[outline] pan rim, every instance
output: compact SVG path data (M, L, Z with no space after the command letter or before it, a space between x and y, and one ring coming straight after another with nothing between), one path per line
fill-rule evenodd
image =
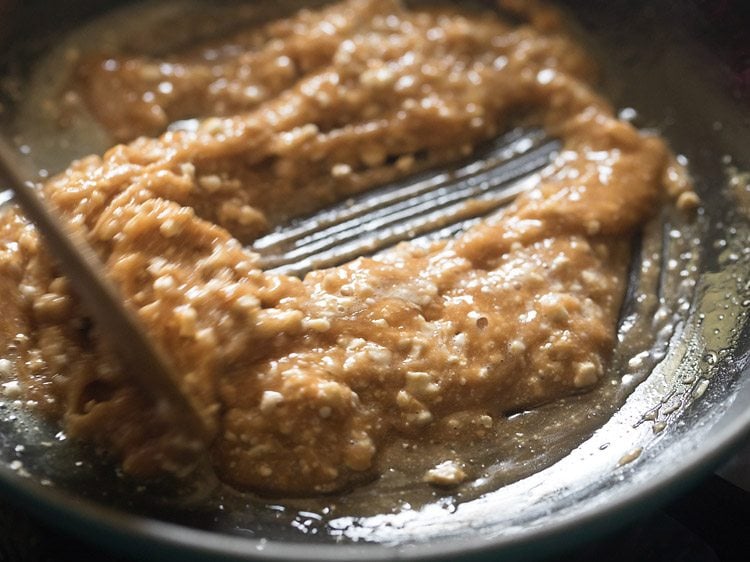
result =
M541 527L523 531L513 536L501 536L485 541L476 541L476 531L458 540L442 541L435 544L420 543L417 548L410 548L408 543L397 546L363 543L335 545L306 544L250 538L196 529L112 508L100 502L79 498L73 493L47 487L21 476L4 465L0 465L0 491L7 497L42 516L45 520L109 549L118 546L131 553L149 551L155 555L158 547L176 558L180 555L192 559L251 560L342 560L346 559L375 560L398 559L421 560L452 559L459 556L501 555L522 557L570 546L627 522L647 507L651 510L665 503L706 474L745 439L750 438L750 411L743 411L741 400L736 400L726 411L711 422L719 429L696 447L685 453L678 462L665 465L650 481L636 485L626 485L605 504L576 506L568 513ZM743 390L750 391L750 364L748 360L737 375Z
M435 560L486 554L524 556L539 555L552 549L561 550L624 525L647 507L652 511L696 482L721 462L750 435L750 409L743 408L743 400L735 400L711 426L723 425L710 439L681 456L680 461L667 466L646 483L626 484L622 491L605 503L573 510L546 524L511 536L501 536L482 542L477 542L475 533L463 539L419 544L416 548L410 543L394 546L364 542L339 545L294 543L237 536L197 529L145 516L133 515L92 500L80 498L69 492L47 487L19 475L8 467L0 465L0 488L4 494L55 527L62 528L110 551L116 545L133 554L156 548L163 554L186 556L203 559L208 555L217 560L295 560L322 561L355 559L362 560ZM742 381L750 374L750 365L745 365L737 377ZM750 391L750 384L746 383L737 392Z

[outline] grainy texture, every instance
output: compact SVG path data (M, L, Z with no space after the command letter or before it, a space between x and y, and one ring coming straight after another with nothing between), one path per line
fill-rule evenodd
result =
M160 132L173 118L204 117L197 130L143 138L80 161L46 184L45 193L72 223L84 230L152 337L172 356L187 388L214 422L213 463L224 478L233 485L275 494L309 494L338 490L377 474L381 447L406 435L437 441L460 432L479 431L504 413L591 388L601 377L612 347L631 235L669 195L676 198L690 189L661 142L616 119L608 105L589 88L593 64L561 33L555 12L537 7L527 13L532 24L511 27L493 13L465 14L447 11L408 11L393 2L353 0L236 35L225 43L160 60L138 57L92 57L80 69L82 91L97 116L121 139ZM564 150L531 191L505 210L456 239L421 249L405 244L377 258L362 258L339 268L314 272L302 280L262 272L255 255L242 247L277 222L439 162L458 158L520 119L543 125L563 140ZM9 343L24 392L61 420L71 435L98 441L121 457L126 470L143 476L190 469L188 453L143 395L116 366L40 246L35 231L11 210L2 217L0 255L4 340ZM458 464L425 476L441 486L466 477ZM206 52L220 53L208 63Z

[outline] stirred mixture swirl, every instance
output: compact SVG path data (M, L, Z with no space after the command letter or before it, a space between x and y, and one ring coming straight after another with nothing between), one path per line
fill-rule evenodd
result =
M95 116L120 140L159 133L175 119L199 118L196 128L133 140L77 162L44 185L44 193L72 224L84 231L149 334L172 358L184 386L213 428L212 463L228 484L271 494L312 494L340 490L378 474L381 448L406 438L439 443L460 434L477 436L503 414L591 388L602 376L611 353L633 233L670 197L686 208L698 202L661 140L617 119L609 105L591 90L593 64L563 31L556 13L538 5L527 13L529 24L509 25L496 14L440 9L407 9L397 2L377 0L349 0L161 58L104 53L85 56L76 73L77 88ZM44 250L34 229L12 208L2 215L0 227L0 341L13 361L24 393L61 421L70 435L96 441L121 458L126 471L141 476L189 470L196 454L119 367ZM541 126L564 143L557 158L513 204L455 239L423 247L403 244L388 252L297 278L263 272L255 254L243 247L275 224L385 182L470 154L478 145L519 123ZM434 483L456 483L467 476L458 466L427 475Z

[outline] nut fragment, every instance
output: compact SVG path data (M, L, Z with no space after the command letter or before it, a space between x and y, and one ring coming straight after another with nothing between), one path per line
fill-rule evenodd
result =
M448 460L439 464L425 473L423 480L428 483L436 486L447 487L455 486L463 482L467 479L467 475L460 465L456 461Z

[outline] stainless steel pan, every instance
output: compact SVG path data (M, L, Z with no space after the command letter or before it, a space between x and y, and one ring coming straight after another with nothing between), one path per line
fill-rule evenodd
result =
M680 274L670 275L669 254L662 252L664 273L651 290L669 301L674 313L658 338L647 378L635 387L621 408L601 421L602 427L550 467L478 497L457 493L409 509L362 517L320 506L337 504L336 498L326 498L310 509L302 501L273 506L259 498L218 489L175 489L167 484L144 488L117 476L116 470L81 445L63 439L55 429L4 404L0 416L0 485L7 496L73 533L90 538L111 549L158 558L244 560L263 558L288 560L492 558L518 559L553 552L616 526L676 495L711 470L750 434L750 194L740 172L750 170L750 92L746 64L748 38L740 35L748 23L739 3L667 2L619 2L595 3L570 1L566 4L604 68L603 87L618 106L636 109L638 126L657 128L669 141L674 151L687 159L705 207L696 222L672 233L675 218L663 216L657 227L693 282L679 284ZM23 69L65 30L109 7L88 0L72 2L0 2L0 43L8 54L2 76ZM621 358L616 376L626 374L628 357ZM10 106L0 116L9 121Z

